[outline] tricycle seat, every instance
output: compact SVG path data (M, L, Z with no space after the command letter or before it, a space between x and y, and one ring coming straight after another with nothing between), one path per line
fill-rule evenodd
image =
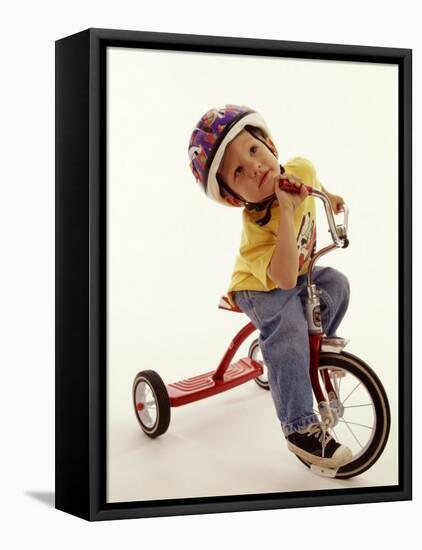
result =
M227 295L223 295L225 296L222 296L219 303L218 308L229 311L242 313L242 311L238 306L234 306L231 304Z

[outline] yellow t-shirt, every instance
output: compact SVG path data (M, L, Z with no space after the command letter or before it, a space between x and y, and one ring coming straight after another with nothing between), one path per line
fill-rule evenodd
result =
M280 210L278 205L271 209L271 220L262 227L255 222L264 215L265 211L258 212L244 209L242 214L243 228L239 253L236 259L231 282L227 293L230 303L235 306L231 292L242 290L249 290L268 291L278 287L268 276L267 270L275 247L279 222ZM294 212L294 222L297 238L297 246L299 258L299 267L298 276L306 273L310 259L315 251L316 239L315 198L311 196L306 198ZM296 157L291 159L284 165L285 171L298 177L306 184L320 190L321 185L316 176L315 168L309 160L301 157Z

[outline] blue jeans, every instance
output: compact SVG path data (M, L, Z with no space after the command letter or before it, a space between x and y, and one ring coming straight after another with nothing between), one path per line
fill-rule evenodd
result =
M318 417L313 410L313 396L309 370L310 362L308 328L304 307L307 299L307 279L305 274L298 278L296 287L288 290L277 288L270 291L235 291L234 296L235 303L250 319L259 331L259 344L268 374L268 382L278 418L285 436L319 421ZM348 307L350 292L348 280L342 273L332 267L315 266L313 270L313 283L320 289L321 313L323 330L327 336L336 336L336 331Z

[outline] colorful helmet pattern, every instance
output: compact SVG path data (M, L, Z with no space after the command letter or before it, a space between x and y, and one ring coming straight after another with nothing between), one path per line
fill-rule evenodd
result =
M230 104L226 104L224 108L208 110L200 119L192 133L189 144L188 153L190 161L189 165L197 182L201 185L207 196L216 201L227 206L232 206L222 198L216 175L227 145L231 141L248 125L259 127L270 137L270 133L264 120L258 113L249 107Z

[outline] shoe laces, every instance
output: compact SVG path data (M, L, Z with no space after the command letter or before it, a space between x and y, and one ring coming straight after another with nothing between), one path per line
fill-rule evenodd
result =
M309 437L313 435L316 437L321 444L322 448L322 456L324 459L325 453L325 447L333 437L329 432L329 427L327 421L323 421L325 422L320 422L313 425L309 428L307 435Z

